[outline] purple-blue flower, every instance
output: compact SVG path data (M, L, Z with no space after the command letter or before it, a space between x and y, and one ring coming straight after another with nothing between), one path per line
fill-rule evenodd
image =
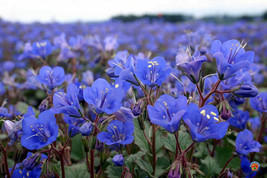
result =
M166 94L159 97L154 105L155 106L149 105L147 106L147 110L149 115L150 121L154 124L158 125L166 129L168 132L173 133L178 131L180 121L184 114L186 110L187 103L187 99L186 97L182 95L180 96L176 99L169 95Z
M53 52L53 47L49 41L47 40L43 40L45 41L37 42L33 43L32 48L32 54L37 57L40 57L44 59Z
M122 145L126 145L132 143L134 138L133 136L134 130L134 125L132 121L128 121L124 123L120 121L116 120L112 120L107 127L107 132L101 132L97 135L97 139L101 142L103 142L107 145L113 145L117 146Z
M39 74L38 76L37 74L37 78L40 83L45 85L51 90L52 90L57 86L61 85L64 82L65 78L65 73L63 68L61 67L56 67L52 69L52 68L48 66L44 66L40 69Z
M167 78L170 75L171 69L167 64L164 58L162 57L156 57L151 60L143 60L141 59L137 60L136 69L135 73L138 79L145 85L147 85L151 87L157 86L161 86L162 84Z
M71 137L72 137L80 133L80 125L85 123L85 120L81 118L78 118L72 117L68 115L64 115L63 120L67 125L68 123L68 133L70 136Z
M261 125L261 121L260 117L255 117L253 118L249 118L248 122L250 123L252 131L257 131L257 129L259 129Z
M92 133L94 125L93 126L92 122L88 121L90 122L86 122L79 128L79 132L84 136L88 136Z
M241 165L240 165L244 174L246 177L246 178L250 178L254 177L257 173L258 172L253 172L251 171L251 167L250 165L251 163L246 155L240 155Z
M250 99L250 103L251 107L257 111L262 112L267 112L267 92L263 92L261 93L257 96L258 97L252 98Z
M247 122L249 118L249 112L247 111L243 111L238 109L234 112L231 113L233 113L233 117L231 117L228 121L230 125L235 127L241 130L244 130L246 127Z
M124 164L124 158L122 154L118 154L114 156L112 160L115 166L123 166Z
M256 97L258 94L258 89L253 85L240 85L242 86L237 86L232 89L233 93L234 94L238 96L239 97Z
M176 60L177 66L183 70L185 74L194 84L198 83L200 78L201 72L200 72L202 65L203 62L207 61L207 60L206 56L202 55L201 55L199 51L195 51L193 55L190 54L190 51L186 51L188 52L180 53L176 56Z
M82 117L80 112L81 110L81 109L78 98L79 90L79 88L74 84L70 84L67 89L67 93L60 91L55 93L53 97L53 103L54 107L49 110L55 114L62 113L69 115L73 117L78 117L78 118Z
M104 79L100 78L95 81L91 87L89 87L85 88L83 93L84 99L89 105L93 106L93 107L98 114L103 113L111 114L119 110L122 104L121 103L124 93L122 89L118 88L112 88L110 84Z
M0 107L0 118L3 117L7 117L7 118L11 117L11 115L6 108L2 107Z
M197 142L201 142L210 139L218 139L216 140L222 139L225 135L227 131L229 124L228 122L219 122L219 118L218 120L219 115L218 111L216 107L212 105L206 105L200 109L196 104L192 103L188 105L185 115L184 114L183 119L187 126L189 127L192 139Z
M255 55L253 51L245 51L244 48L246 44L239 43L239 41L235 40L231 40L227 41L222 44L219 40L216 40L212 42L211 51L213 55L216 59L217 65L217 69L219 76L220 79L223 80L228 78L232 76L238 71L243 68L248 67L249 67L249 65L253 63Z
M259 152L261 148L261 144L253 139L253 133L250 131L246 129L245 130L238 133L236 140L236 151L237 153L245 155L252 152Z
M45 111L41 113L40 114L37 120L34 116L26 117L25 117L22 122L23 135L21 139L21 145L30 150L37 150L41 148L50 144L56 140L58 133L58 126L56 123L56 119L53 113L49 111Z

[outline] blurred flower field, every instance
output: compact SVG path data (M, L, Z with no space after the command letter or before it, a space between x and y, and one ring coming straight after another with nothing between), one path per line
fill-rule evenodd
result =
M190 177L217 177L226 178L264 176L267 164L266 149L267 89L267 22L258 20L254 22L239 21L225 24L200 21L193 21L178 23L165 22L160 20L150 21L145 19L126 23L113 21L94 23L34 23L28 24L0 21L0 159L0 177L92 177L130 178L135 177L167 177L171 178ZM261 166L256 170L251 167L255 161Z

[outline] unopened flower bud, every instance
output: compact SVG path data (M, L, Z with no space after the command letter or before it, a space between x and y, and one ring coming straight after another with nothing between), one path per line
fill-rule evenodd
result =
M44 99L39 106L39 108L38 108L40 112L42 112L48 109L48 105L49 103L47 99Z
M5 120L4 122L4 126L6 131L8 135L10 134L12 129L13 129L14 125L14 123L13 122L9 120Z
M253 85L243 85L241 86L237 86L232 89L232 93L240 97L254 97L258 95L258 89Z
M96 145L95 146L96 150L100 152L103 151L104 147L104 143L103 143L98 140L96 140Z
M123 166L124 164L124 159L122 154L118 154L114 156L112 160L113 161L115 166Z
M132 109L132 112L134 116L139 116L142 112L144 104L144 101L142 99L138 100L138 101L134 106Z
M34 154L26 159L22 162L22 165L26 170L30 171L34 169L34 168L40 164L41 156L39 153L35 153L37 154Z
M226 101L224 101L220 103L220 109L219 109L221 113L221 115L220 115L223 120L229 120L227 119L231 118L232 114L230 106Z
M93 129L93 125L92 122L87 122L83 124L79 129L80 133L84 136L89 136L91 133Z
M168 174L168 178L180 178L181 177L180 168L180 162L179 161L175 161L172 165L170 170Z

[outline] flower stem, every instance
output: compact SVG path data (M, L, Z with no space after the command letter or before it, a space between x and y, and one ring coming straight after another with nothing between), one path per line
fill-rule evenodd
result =
M150 140L148 138L145 132L145 130L143 130L143 131L145 138L149 144L151 147L152 145L152 144Z
M221 172L220 173L219 177L221 177L222 176L224 171L227 166L235 156L236 155L232 155L226 163L223 168Z
M91 173L90 171L91 175L91 178L94 178L94 151L96 150L92 149L90 151L90 163L91 169L90 167Z
M182 151L179 143L179 137L178 132L173 135L175 135L176 143L176 153L175 158L179 157L178 156L178 150L181 155Z
M201 99L200 102L200 104L203 100L204 99L201 91L197 83L196 85L197 89Z
M9 172L7 160L7 156L6 147L3 146L2 143L0 143L1 145L0 146L2 150L3 154L3 157L5 170L7 177L8 178L10 178L10 173Z
M152 162L153 170L153 175L155 175L156 165L157 158L156 155L156 127L153 123L152 125L153 134L152 137L152 148L153 158Z

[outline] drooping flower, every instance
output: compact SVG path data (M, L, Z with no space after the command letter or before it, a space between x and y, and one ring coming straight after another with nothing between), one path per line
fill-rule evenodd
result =
M134 138L132 134L134 133L134 126L132 121L128 121L124 123L120 121L116 120L112 120L107 127L107 131L109 132L101 132L97 135L97 139L101 142L103 142L107 145L113 145L117 146L122 145L126 145L132 143Z
M135 73L138 79L141 80L142 83L151 87L157 86L161 86L162 84L167 78L170 75L171 69L167 64L164 58L162 57L156 57L151 60L140 60L142 59L137 60L136 69Z
M44 59L53 52L53 47L49 41L47 40L43 40L45 41L37 42L33 43L32 48L32 54L37 57L40 57Z
M250 99L250 103L251 107L257 111L262 112L267 112L267 92L263 92L261 93L257 96L258 97L252 98Z
M37 120L34 116L26 117L25 117L22 122L23 135L21 139L21 145L25 147L30 150L37 150L41 148L50 144L56 140L58 133L58 126L56 123L56 119L54 115L51 111L45 111L41 113L40 114Z
M244 48L246 44L239 43L239 41L235 40L231 40L227 41L222 44L219 40L217 40L212 42L211 52L216 59L217 65L217 69L219 76L220 79L223 80L228 78L232 76L238 71L243 68L247 67L251 64L253 63L255 55L253 51L245 51Z
M201 55L199 51L195 51L193 55L191 55L191 53L188 49L187 52L181 53L179 53L176 57L176 62L178 67L182 69L185 73L185 74L194 84L198 83L200 78L201 72L200 72L202 65L203 62L207 61L207 60L206 56L202 55Z
M84 94L83 92L84 100L90 105L92 105L95 110L98 114L103 113L111 114L117 111L121 107L121 103L124 93L122 89L118 88L112 88L108 82L104 79L100 78L95 81L91 87L88 87L84 89Z
M155 106L148 105L147 109L148 111L149 117L151 122L164 128L168 131L172 133L178 131L180 121L186 110L187 102L187 101L186 97L181 95L176 99L169 95L166 94L159 97L154 105Z
M248 111L236 110L237 111L233 112L233 117L232 117L228 120L229 124L241 130L244 130L246 126L247 122L249 118L249 113Z
M254 118L250 118L248 121L251 126L252 131L257 131L257 129L259 129L261 125L261 121L260 117L256 117Z
M80 112L78 111L81 110L81 109L78 98L79 90L79 88L74 84L70 84L67 89L67 93L60 91L55 93L53 97L53 101L54 107L49 110L55 114L62 113L69 115L73 117L77 117L78 118L82 117Z
M218 139L216 140L222 139L225 135L227 131L229 124L228 122L217 122L219 121L218 117L219 115L218 111L216 107L212 105L206 105L200 109L196 104L192 103L188 105L185 115L184 114L183 119L187 126L189 127L192 139L197 142L201 142L210 139Z
M115 166L123 166L124 164L124 158L122 154L118 154L114 156L112 160Z
M61 85L64 82L65 78L65 73L63 68L61 67L56 67L52 69L52 68L48 66L44 66L40 69L39 74L38 76L37 74L37 78L40 83L45 85L51 90L52 90L57 86Z
M253 139L253 133L250 131L246 129L245 130L238 133L236 140L236 151L237 153L245 155L252 152L259 152L261 147L261 144Z

